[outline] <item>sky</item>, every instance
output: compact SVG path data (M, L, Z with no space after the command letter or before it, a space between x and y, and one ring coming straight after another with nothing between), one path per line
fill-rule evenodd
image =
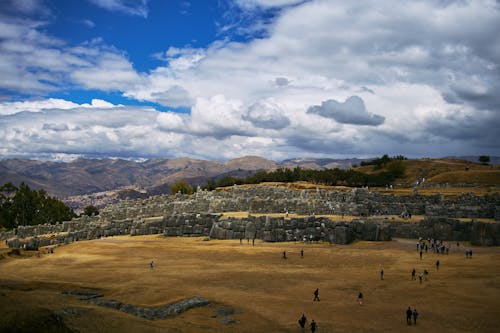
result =
M140 159L186 157L221 161L251 155L277 160L298 157L341 158L403 155L412 158L475 155L500 156L500 0L427 0L411 1L367 0L351 1L315 0L0 0L0 158L25 158L68 161L79 157Z

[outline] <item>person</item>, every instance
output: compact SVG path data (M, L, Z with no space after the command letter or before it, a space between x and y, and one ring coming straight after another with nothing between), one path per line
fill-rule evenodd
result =
M304 313L303 313L301 317L298 321L299 324L301 328L302 333L303 332L305 332L305 327L307 320L307 319Z
M314 297L313 301L320 301L319 296L319 290L317 287L316 290L314 292Z
M413 320L415 325L416 325L417 319L419 314L418 313L416 309L414 309L413 312Z
M424 271L424 277L427 282L428 279L428 274L429 274L426 268Z
M287 251L283 251L282 257L283 259L287 259L286 252Z
M312 333L314 333L316 331L317 325L315 321L314 322L314 318L311 322L310 326L311 330Z
M359 291L358 297L358 301L359 305L362 305L363 301L363 294L360 292Z
M381 280L384 280L384 270L385 269L381 268L380 275Z
M419 276L419 283L422 284L423 277L423 273L420 273Z
M304 251L302 248L300 254L301 252L301 258L305 257L304 256Z
M154 267L154 263L152 260L150 263L150 269L153 269Z
M420 260L422 260L423 252L421 249L419 255L420 253Z
M435 266L436 264L436 269L439 270L440 263L439 260L437 260Z
M415 267L412 271L411 276L412 280L415 280L416 272Z
M411 325L411 321L413 312L412 311L410 305L406 311L406 320L408 325Z

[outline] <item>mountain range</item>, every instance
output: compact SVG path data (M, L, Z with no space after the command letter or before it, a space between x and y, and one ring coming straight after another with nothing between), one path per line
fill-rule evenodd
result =
M136 188L151 194L168 193L170 185L181 179L187 180L193 186L205 184L209 179L218 179L225 176L244 177L256 172L264 170L272 170L282 167L292 168L299 166L306 169L348 168L365 160L362 159L330 159L296 158L278 162L255 156L247 156L222 162L192 159L191 158L151 159L142 162L120 159L89 159L81 158L68 162L59 162L24 159L8 159L0 160L0 185L11 181L16 186L23 182L35 189L43 188L51 195L59 198L107 191L130 187Z
M175 158L151 159L141 162L122 159L91 159L81 158L68 162L60 162L25 159L0 159L0 185L10 182L17 186L22 182L34 189L45 189L49 195L59 198L77 209L81 209L84 205L93 204L100 206L126 198L136 198L153 195L170 193L170 186L177 181L186 180L193 186L206 184L208 180L219 179L226 176L239 177L245 177L259 171L281 168L294 168L298 166L304 169L311 169L318 170L338 168L344 169L352 167L370 159L293 158L279 162L255 156L247 156L222 162L187 158ZM497 164L500 159L493 156L490 164ZM477 161L477 157L468 156L463 159Z

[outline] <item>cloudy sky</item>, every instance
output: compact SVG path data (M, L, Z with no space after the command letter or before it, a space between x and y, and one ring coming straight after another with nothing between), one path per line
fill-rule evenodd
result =
M276 160L292 157L365 157L402 154L409 157L434 157L454 155L500 155L500 2L493 0L348 1L312 0L0 0L0 158L18 157L65 160L81 156L130 158L181 157L222 160L249 155L256 155Z

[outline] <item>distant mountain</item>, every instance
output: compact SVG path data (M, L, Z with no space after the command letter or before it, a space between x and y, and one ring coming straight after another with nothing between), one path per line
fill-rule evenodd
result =
M348 169L354 166L360 165L360 163L364 161L369 161L373 158L367 159L360 159L356 158L348 159L341 159L319 158L291 158L293 159L288 159L281 162L281 166L290 167L294 167L298 166L305 169L313 169L317 170L328 169L333 169L337 168L342 169Z
M279 165L277 162L258 157L249 156L224 162L200 160L185 158L163 159L151 159L144 162L140 162L118 159L79 159L69 162L52 162L24 159L10 159L0 160L0 173L1 185L8 182L18 185L23 181L34 189L43 188L51 195L61 198L72 196L122 189L122 193L131 193L130 188L142 189L155 194L168 193L170 185L181 179L185 179L193 185L205 184L208 180L218 178L224 175L230 175L234 177L243 177L262 170L276 169Z
M192 159L190 158L152 159L140 162L118 159L77 159L71 162L53 162L23 159L8 159L0 160L0 185L11 181L17 187L22 181L34 189L44 188L49 195L62 199L76 208L89 204L101 205L127 198L137 198L152 195L169 193L171 184L179 180L184 179L194 186L206 184L209 179L217 180L226 176L239 177L245 177L259 171L275 170L279 168L293 168L298 167L317 170L340 168L351 168L371 159L362 159L294 158L278 162L255 156L247 156L224 162ZM498 164L500 158L491 156L491 164ZM478 157L461 157L459 158L477 162Z

